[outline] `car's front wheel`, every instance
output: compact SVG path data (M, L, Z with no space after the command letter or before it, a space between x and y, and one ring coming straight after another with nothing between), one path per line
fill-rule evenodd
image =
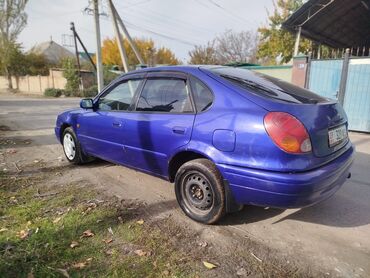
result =
M62 141L64 153L67 159L70 163L77 164L82 164L91 161L91 158L83 154L82 150L81 149L80 144L72 128L68 127L64 130L63 134Z
M214 164L210 160L204 159L195 159L182 165L177 172L175 179L175 191L177 200L184 213L194 220L200 222L207 224L212 224L216 222L225 215L226 211L225 191L224 189L222 176Z

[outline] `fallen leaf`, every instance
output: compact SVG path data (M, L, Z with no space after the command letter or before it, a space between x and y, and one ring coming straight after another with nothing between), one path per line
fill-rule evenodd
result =
M109 238L107 239L103 239L102 241L107 244L111 243L112 241L113 243L113 238Z
M95 235L91 230L87 230L85 231L84 231L80 238L89 237L93 237Z
M113 231L111 227L110 228L109 226L108 231L111 235L113 235Z
M163 275L167 276L171 273L167 270L164 270L163 273Z
M121 216L120 217L119 215L118 220L122 225L123 221L123 220Z
M203 265L208 269L213 269L219 267L217 266L216 265L206 261L203 261Z
M205 242L202 241L198 243L199 246L204 248L205 247L209 246L208 245L208 243L204 241Z
M58 217L54 219L53 222L55 224L59 222L62 218L63 217Z
M141 220L136 221L137 224L142 225L144 224L144 220L143 219L139 219Z
M114 252L114 250L106 250L105 253L107 255L112 255Z
M14 149L11 149L6 152L6 153L10 154L14 154L18 152Z
M0 232L4 232L9 230L6 228L2 228L1 227Z
M70 249L71 247L72 249L79 246L79 243L76 241L72 241L70 245Z
M72 266L73 268L78 269L82 269L86 267L87 266L87 262L76 262L78 263L74 263Z
M135 249L134 253L139 256L141 257L142 256L150 256L151 254L151 252L149 251L144 251L140 249L136 250Z
M21 239L26 239L30 234L30 230L21 230L21 231L17 233L18 237Z
M86 261L86 262L90 262L94 259L90 257L91 258L87 258Z
M38 226L35 231L36 235L39 231L40 229Z

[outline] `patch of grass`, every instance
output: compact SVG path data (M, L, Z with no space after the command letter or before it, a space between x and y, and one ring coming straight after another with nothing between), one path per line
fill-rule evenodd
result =
M47 174L40 174L35 177L23 177L0 173L0 276L7 277L26 277L31 273L36 277L60 277L66 272L72 277L161 277L165 276L174 277L194 277L195 271L199 266L192 260L190 256L177 249L168 236L162 232L160 227L146 222L141 225L137 216L142 208L136 204L124 204L115 199L104 198L96 192L87 184L71 184L58 187L49 188L44 185ZM89 230L95 235L89 237L82 237L83 232ZM77 242L78 246L74 248L70 248L71 242Z

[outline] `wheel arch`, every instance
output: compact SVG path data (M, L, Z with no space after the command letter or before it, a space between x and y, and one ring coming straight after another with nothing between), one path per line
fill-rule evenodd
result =
M196 151L190 150L183 150L178 152L174 155L172 157L169 161L168 170L168 178L170 182L174 182L176 174L179 168L185 163L192 160L200 158L204 158L209 160L213 162L208 156L202 153Z

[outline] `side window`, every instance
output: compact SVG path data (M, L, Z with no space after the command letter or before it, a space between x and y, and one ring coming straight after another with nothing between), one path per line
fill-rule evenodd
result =
M106 111L125 111L129 108L133 98L139 86L142 81L141 79L136 79L134 80L129 80L119 84L115 87L109 92L105 95L99 98L99 109Z
M139 111L165 112L180 113L192 112L192 108L187 87L186 86L186 81L181 79L166 79L148 79L145 84L138 102L136 110Z
M204 111L210 107L212 105L213 101L213 95L211 91L199 80L196 78L192 77L191 80L191 86L194 98L195 106L196 104L197 111Z

